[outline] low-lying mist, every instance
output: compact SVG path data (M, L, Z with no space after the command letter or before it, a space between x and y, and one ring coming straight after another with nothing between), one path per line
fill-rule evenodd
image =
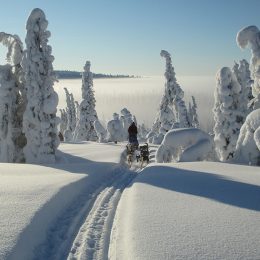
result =
M136 116L138 123L144 123L150 127L154 121L159 105L164 89L164 83L165 81L163 77L145 77L143 78L104 79L94 79L94 86L96 101L96 110L101 121L105 123L112 119L112 114L115 112L119 113L122 108L126 107L132 114ZM212 110L214 102L213 96L215 83L214 77L197 77L179 77L178 81L185 93L185 99L187 107L192 95L194 95L197 101L199 118L201 126L205 131L211 131L213 124L213 117ZM59 103L58 108L66 108L66 99L64 89L65 86L70 92L72 92L76 101L80 102L82 98L81 95L81 79L74 79L72 80L59 80L59 82L55 83L55 89L59 95Z

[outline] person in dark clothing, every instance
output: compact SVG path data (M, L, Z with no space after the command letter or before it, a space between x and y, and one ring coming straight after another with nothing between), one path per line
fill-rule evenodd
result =
M129 138L129 142L130 144L133 143L138 145L137 134L138 133L137 128L134 122L129 126L128 130Z

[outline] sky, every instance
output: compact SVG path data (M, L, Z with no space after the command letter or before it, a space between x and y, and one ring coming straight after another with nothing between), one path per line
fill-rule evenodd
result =
M26 34L25 25L30 12L35 8L40 8L44 11L49 22L48 30L52 33L48 43L52 46L54 58L54 69L61 69L81 71L87 59L92 62L92 71L98 73L124 74L135 75L163 75L165 67L164 61L160 56L160 51L164 49L171 53L173 64L178 75L197 76L211 76L216 74L217 70L224 66L232 66L235 60L239 60L243 58L250 59L250 50L240 50L236 43L236 34L242 28L253 24L260 28L259 12L260 8L260 0L127 0L59 0L46 0L6 1L0 0L1 8L1 20L0 31L19 35L23 42ZM0 46L0 60L2 65L5 48Z

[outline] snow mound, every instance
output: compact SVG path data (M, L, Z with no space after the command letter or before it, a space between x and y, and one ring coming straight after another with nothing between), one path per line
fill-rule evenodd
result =
M260 164L260 109L257 109L250 113L247 117L245 122L241 128L236 147L236 153L235 157L236 161L241 162L239 163Z
M208 134L201 130L196 128L182 128L178 129L174 129L168 132L165 136L162 142L157 151L156 156L156 161L160 162L183 161L200 161L212 157L213 151L213 143L212 138Z

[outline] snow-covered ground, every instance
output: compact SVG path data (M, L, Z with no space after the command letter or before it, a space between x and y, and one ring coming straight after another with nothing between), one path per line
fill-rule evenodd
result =
M131 186L126 188L120 200L113 228L110 250L110 259L150 259L256 259L260 258L260 172L258 167L254 167L210 162L195 162L191 163L165 164L152 164L144 169L134 180Z
M80 227L88 214L99 192L109 187L113 187L114 181L118 185L118 178L122 183L123 176L126 176L124 180L129 183L131 175L121 169L119 163L123 147L119 145L105 145L92 143L70 144L60 144L59 163L51 165L9 164L0 163L0 232L1 236L0 249L0 259L55 259L64 259L69 253L71 245Z
M122 154L125 144L103 144L85 142L77 144L61 143L58 163L50 165L0 164L0 259L110 259L114 260L131 259L260 259L260 173L258 167L209 162L175 163L164 164L152 163L141 171L130 171L122 163ZM157 147L152 147L152 159Z

